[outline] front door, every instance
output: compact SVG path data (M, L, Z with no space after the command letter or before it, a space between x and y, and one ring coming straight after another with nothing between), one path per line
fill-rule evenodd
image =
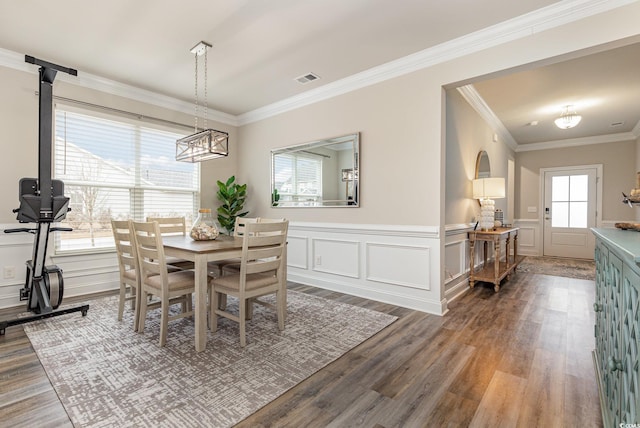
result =
M596 219L597 183L598 169L595 165L577 168L557 168L544 170L544 230L543 255L549 256L594 259L595 238L589 229L596 226Z

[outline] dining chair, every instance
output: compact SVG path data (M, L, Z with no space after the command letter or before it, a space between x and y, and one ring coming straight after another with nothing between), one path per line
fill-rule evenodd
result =
M210 275L214 277L223 275L223 268L228 265L235 264L240 262L240 258L235 258L229 259L208 262L208 270ZM234 226L234 230L233 237L243 237L245 229L247 223L254 223L258 222L258 218L236 217Z
M242 347L246 346L246 337L245 330L246 322L247 302L261 304L276 309L279 330L283 331L286 307L285 290L281 286L284 268L283 257L288 227L288 220L280 222L266 223L252 222L245 225L239 272L226 274L218 278L212 279L209 284L210 319L210 327L212 331L217 331L217 316L225 317L239 323L240 337L240 343ZM218 307L218 300L220 295L229 295L238 298L238 316ZM257 298L274 293L276 297L276 304L272 305Z
M163 236L186 236L186 217L156 217L150 216L146 218L146 222L157 222L160 228L161 234ZM166 257L167 264L183 269L194 269L194 264L193 262L175 257Z
M112 218L111 223L119 266L119 287L120 285L118 313L117 317L118 321L122 321L126 301L131 301L131 306L134 312L133 330L138 331L138 325L140 306L140 286L138 261L135 243L131 233L129 220L113 220Z
M161 311L161 324L159 346L165 346L167 336L168 322L176 319L193 316L192 295L195 290L195 276L193 270L180 270L171 272L167 264L164 252L161 229L157 222L138 222L132 221L131 225L140 269L140 281L141 285L140 300L140 311L139 332L144 332L147 310L160 307ZM181 303L181 313L169 315L169 307L175 303ZM159 300L159 306L157 301L147 299L150 294Z

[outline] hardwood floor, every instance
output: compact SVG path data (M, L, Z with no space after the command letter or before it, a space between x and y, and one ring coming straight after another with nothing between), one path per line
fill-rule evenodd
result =
M597 390L590 352L594 347L593 324L594 282L590 281L524 273L518 273L495 294L492 284L478 283L475 288L450 304L448 315L440 317L316 288L290 283L291 289L396 315L400 318L395 323L312 376L240 423L238 427L462 427L602 427ZM5 336L0 336L0 426L23 427L58 427L71 426L21 326L9 327Z

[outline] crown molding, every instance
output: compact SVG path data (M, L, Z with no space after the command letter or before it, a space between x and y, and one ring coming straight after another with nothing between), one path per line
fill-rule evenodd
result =
M73 85L95 90L149 104L191 115L195 114L193 104L178 99L112 80L96 75L78 70L78 76L71 76L61 72L57 76L57 80ZM39 68L24 62L24 55L15 52L0 48L0 66L2 66L37 75ZM208 108L208 119L234 126L238 126L237 116L236 116Z
M574 147L579 147L587 145L621 142L626 141L634 141L639 137L632 132L623 132L625 133L620 133L578 138L559 140L536 143L522 144L518 145L516 152L523 152L541 150Z
M240 126L264 119L387 80L511 41L515 40L591 16L634 3L640 0L563 0L548 6L407 56L372 68L348 77L236 116L226 113L210 109L210 118L219 122L235 126ZM76 78L60 76L60 80L77 85L188 114L193 114L193 106L185 101L80 71ZM24 63L24 56L11 51L0 49L0 65L35 74L37 69Z
M476 52L576 21L636 2L639 0L565 0L520 16L401 58L372 68L348 77L239 115L238 118L239 126L264 119L368 86Z
M502 141L513 150L517 152L518 144L504 125L476 90L472 84L456 88L463 97L474 109L489 125L499 136Z

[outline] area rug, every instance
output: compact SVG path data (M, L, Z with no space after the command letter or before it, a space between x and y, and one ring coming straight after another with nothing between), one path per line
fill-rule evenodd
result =
M132 311L126 311L122 322L117 322L117 296L93 301L86 318L77 313L26 324L24 328L51 382L75 427L226 427L234 425L300 382L395 321L398 317L289 290L287 320L284 332L278 330L274 311L256 304L253 320L247 322L247 347L240 348L237 324L225 319L219 321L219 331L208 333L207 349L199 354L194 350L194 324L189 318L170 322L166 347L159 348L159 311L149 312L144 334L132 332ZM229 306L238 304L230 297Z
M581 279L595 280L595 262L591 260L551 257L535 257L527 256L522 261L517 268L519 272L525 272Z

